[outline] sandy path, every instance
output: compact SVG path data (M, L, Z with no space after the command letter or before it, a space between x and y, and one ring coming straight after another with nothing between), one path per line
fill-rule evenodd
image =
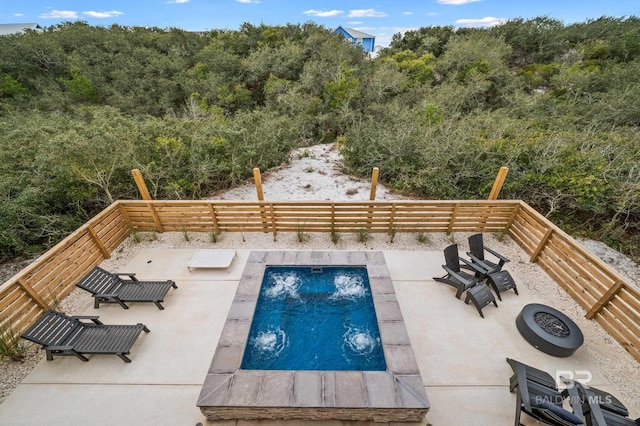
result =
M341 155L334 144L322 144L296 150L292 152L289 163L275 168L261 175L264 196L265 200L313 200L354 201L369 200L371 187L370 179L361 179L345 174ZM213 194L206 198L225 200L257 200L256 188L253 179L245 183L229 190ZM396 193L378 183L376 193L376 200L401 200L410 198Z

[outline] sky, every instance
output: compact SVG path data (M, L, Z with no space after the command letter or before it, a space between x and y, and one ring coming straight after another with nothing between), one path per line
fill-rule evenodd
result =
M190 31L204 31L216 29L237 30L242 23L273 25L297 24L311 21L330 29L340 26L354 29L376 36L376 45L387 46L394 34L429 26L443 26L466 27L492 26L510 19L546 16L557 19L567 24L608 16L615 17L640 16L640 0L412 0L320 0L316 1L256 0L104 0L100 1L82 0L0 0L0 23L37 23L45 28L63 22L84 21L91 25L104 26L115 24L126 26L174 27Z

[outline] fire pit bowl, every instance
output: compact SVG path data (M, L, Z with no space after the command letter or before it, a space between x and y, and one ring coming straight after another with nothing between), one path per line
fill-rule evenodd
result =
M527 304L518 315L516 319L516 325L520 333L525 339L529 343L538 349L550 355L560 357L567 357L571 355L583 344L584 340L583 334L576 324L563 313L551 307L540 304Z

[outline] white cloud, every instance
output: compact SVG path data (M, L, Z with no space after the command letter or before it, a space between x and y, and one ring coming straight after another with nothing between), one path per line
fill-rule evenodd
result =
M356 27L357 30L369 33L376 36L376 40L375 42L376 46L387 47L390 43L394 34L399 33L403 34L407 31L415 31L419 29L419 27L401 27L396 26L392 27Z
M103 12L90 11L82 12L82 15L94 18L107 18L121 15L124 13L114 10L113 11Z
M469 27L491 27L505 23L508 19L504 18L487 17L479 19L460 19L454 22L457 24L460 24Z
M22 13L16 13L12 15L18 17L24 16L24 14Z
M261 2L258 0L236 0L237 2L247 4L257 4Z
M439 15L435 12L431 12L427 13L427 16L435 16Z
M386 13L377 11L374 9L361 9L359 10L350 10L348 16L349 18L357 17L355 18L372 17L379 18L388 16Z
M404 15L413 15L413 12L409 11L406 11L401 13Z
M79 14L75 11L63 11L53 10L50 12L39 15L40 18L45 19L57 19L61 18L66 19L77 19Z
M165 4L182 4L187 3L191 0L170 0L165 2L167 3Z
M474 2L480 1L482 0L437 0L437 2L441 4L452 5L462 5Z
M342 15L344 14L344 11L340 10L335 10L323 11L311 9L303 12L305 14L314 16L319 17L332 17Z

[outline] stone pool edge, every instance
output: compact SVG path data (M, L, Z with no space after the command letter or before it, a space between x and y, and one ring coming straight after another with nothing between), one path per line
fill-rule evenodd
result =
M430 407L389 273L383 253L379 251L252 251L249 256L208 372L205 378L197 404L208 420L255 419L352 420L419 422L424 419ZM265 267L282 266L317 265L344 266L366 266L368 274L387 367L387 371L279 371L241 370L240 367Z

